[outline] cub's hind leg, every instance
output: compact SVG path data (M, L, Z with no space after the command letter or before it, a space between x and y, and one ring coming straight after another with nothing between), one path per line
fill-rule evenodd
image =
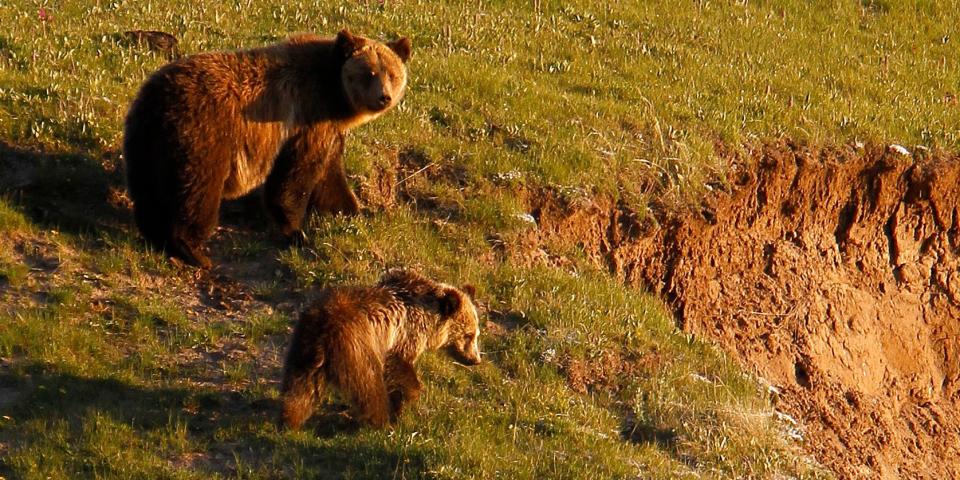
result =
M328 374L332 376L339 389L350 399L358 414L361 421L377 428L382 428L390 421L390 410L387 390L384 380L384 373L383 362L374 352L367 348L358 347L355 342L343 342L331 353L328 365Z

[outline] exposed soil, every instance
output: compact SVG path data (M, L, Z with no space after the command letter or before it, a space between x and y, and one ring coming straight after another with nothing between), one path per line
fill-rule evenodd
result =
M510 246L508 254L521 261L551 261L551 251L574 246L630 284L645 286L663 295L674 308L681 328L713 340L778 388L777 408L803 422L806 448L842 478L960 478L960 173L960 160L921 151L911 155L897 149L876 147L814 150L791 145L774 145L732 156L731 192L715 191L698 211L666 215L641 214L604 198L572 201L550 191L527 194L529 210L539 225Z
M616 389L619 384L618 378L632 376L637 369L636 362L631 359L624 359L617 351L607 351L595 359L586 359L564 358L561 364L564 373L571 388L580 393L585 393L589 390L598 389Z

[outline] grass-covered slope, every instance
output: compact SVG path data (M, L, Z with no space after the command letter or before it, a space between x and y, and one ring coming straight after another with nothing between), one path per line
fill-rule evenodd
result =
M716 147L784 136L821 143L873 140L955 148L960 141L960 83L951 26L957 24L956 4L928 2L791 2L788 6L751 2L530 2L344 2L321 7L312 2L62 1L45 4L45 21L32 1L0 3L0 385L0 475L12 478L207 478L211 477L482 478L630 478L819 476L766 399L766 389L714 349L677 331L663 303L597 272L575 247L542 253L550 261L516 264L499 247L529 230L522 191L545 186L574 199L600 192L639 206L653 196L668 203L686 203L723 176ZM125 110L142 79L165 61L161 56L120 42L116 34L129 29L160 29L178 36L183 53L261 45L300 31L333 34L344 26L373 37L409 36L415 45L409 91L401 107L351 135L347 166L372 209L362 219L319 219L303 249L279 250L257 210L231 206L213 246L220 270L208 275L177 269L141 246L127 210L118 153ZM334 403L305 432L280 432L275 424L280 359L292 320L313 289L337 282L370 282L389 266L412 266L444 280L478 284L489 322L482 337L487 363L465 369L437 354L421 361L426 394L393 431L353 431Z
M303 30L331 34L344 26L377 37L411 36L416 47L409 95L400 111L358 132L352 150L354 171L363 172L374 157L374 139L391 147L416 146L440 161L464 166L473 178L516 169L544 182L631 191L648 176L695 193L716 170L715 144L785 137L828 143L874 141L960 147L960 78L953 27L958 19L956 2L609 2L607 6L585 2L348 2L321 8L313 2L100 2L58 1L47 6L48 22L38 19L37 3L13 1L0 5L5 30L0 35L0 132L10 142L68 149L109 149L119 144L122 116L141 78L163 63L162 57L118 46L113 34L128 29L160 29L177 35L183 53L261 45Z

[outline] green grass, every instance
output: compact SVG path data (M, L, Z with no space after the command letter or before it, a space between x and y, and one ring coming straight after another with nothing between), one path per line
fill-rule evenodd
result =
M3 466L19 478L127 477L198 478L210 473L257 478L293 474L315 477L337 472L375 479L400 469L409 477L470 478L627 478L642 472L666 479L684 473L767 476L773 472L810 472L784 443L758 385L716 351L676 331L658 301L628 292L604 276L579 279L548 269L520 270L505 266L482 283L501 312L520 317L507 333L485 339L488 362L474 369L460 368L441 355L427 355L421 366L427 388L423 401L392 432L338 430L338 419L327 414L318 431L282 432L275 427L277 364L263 373L260 356L242 356L199 362L183 352L214 352L227 341L245 342L251 348L270 347L268 336L286 332L288 318L252 314L245 322L202 323L155 298L113 300L96 316L87 299L95 292L59 288L50 294L45 306L1 316L0 357L18 359L0 378L0 385L19 393L0 428L0 439L11 448ZM621 352L624 357L654 355L658 361L592 394L578 394L570 389L562 371L570 360L589 359L608 352ZM664 439L634 435L636 429L662 432ZM201 460L181 466L180 459L196 457Z
M651 200L676 206L695 201L725 174L725 152L752 143L789 139L809 143L890 142L956 150L960 145L960 79L952 27L960 20L956 2L554 2L341 2L168 1L164 2L59 1L43 4L53 19L41 23L35 2L16 0L0 4L0 302L0 476L11 478L324 478L668 478L827 477L789 440L760 383L714 348L678 331L666 307L651 295L625 287L597 268L574 244L549 246L569 267L521 266L493 252L491 237L509 241L536 227L526 222L523 191L549 188L572 203L603 194L638 208ZM347 166L361 184L385 167L398 168L404 193L390 209L353 219L327 218L314 220L304 248L278 249L261 217L232 207L214 249L229 281L200 279L142 247L123 204L119 151L123 116L142 79L165 61L161 56L122 44L115 34L128 29L161 29L177 35L183 53L261 45L304 30L330 34L345 26L374 37L410 36L414 45L409 91L400 108L350 135ZM489 323L482 340L488 362L468 370L435 353L422 359L425 397L392 431L354 430L329 403L305 432L282 432L275 426L281 357L293 318L318 287L338 283L367 283L392 266L411 266L445 281L477 284Z
M406 2L359 2L322 8L307 2L168 2L163 5L70 1L47 5L53 21L39 22L35 2L7 2L0 9L9 26L0 39L0 131L10 142L64 149L114 148L120 141L122 116L141 79L165 60L120 44L112 34L129 28L162 28L179 36L184 53L260 45L296 31L332 32L344 26L375 36L410 35L415 45L410 91L400 111L358 132L350 162L362 170L373 155L373 139L388 147L416 146L436 162L461 164L475 178L515 169L540 182L591 187L607 192L668 191L683 197L696 194L724 168L713 147L719 141L734 146L741 142L784 137L822 143L887 141L955 149L960 143L960 78L951 26L957 22L956 2L747 2L732 5L714 2L624 2L603 6L582 2L537 2L521 5L499 2L432 2L428 5Z

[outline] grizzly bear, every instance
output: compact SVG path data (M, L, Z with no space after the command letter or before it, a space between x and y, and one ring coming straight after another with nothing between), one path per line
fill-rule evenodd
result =
M136 223L144 238L155 247L190 264L209 269L211 263L202 246L216 228L221 200L238 198L263 185L266 208L285 238L295 242L303 236L301 226L308 209L333 213L356 214L360 205L348 185L342 161L346 132L374 118L396 105L404 93L407 77L405 65L412 50L406 37L386 44L342 31L332 40L304 34L275 45L249 50L198 54L163 66L146 80L127 114L123 152Z
M282 387L282 424L296 430L312 415L315 403L323 393L324 383L336 387L355 407L360 421L375 427L382 427L401 413L403 405L418 399L422 386L413 365L424 350L444 348L463 364L476 365L481 361L478 343L479 327L477 310L473 301L474 289L468 285L458 288L433 281L407 270L393 270L386 273L374 287L347 287L327 288L302 314L295 328L285 362Z

